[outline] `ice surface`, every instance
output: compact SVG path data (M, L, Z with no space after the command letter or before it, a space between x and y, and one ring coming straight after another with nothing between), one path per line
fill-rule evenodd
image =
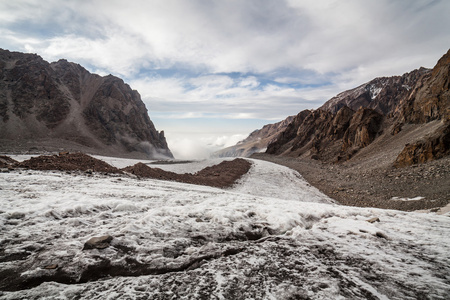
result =
M0 271L17 280L46 277L58 281L57 271L82 282L77 284L59 283L49 280L28 289L0 292L1 299L284 299L446 299L450 291L450 217L444 216L365 208L346 207L330 203L330 199L311 186L295 171L267 162L252 160L252 169L233 188L225 190L181 183L138 179L133 177L44 171L17 171L0 174L0 257ZM114 237L109 248L82 251L85 242L92 237L110 234ZM198 165L177 166L186 173L211 162L205 161ZM366 221L376 215L381 222L370 223ZM105 263L110 269L97 268ZM57 269L44 269L57 264Z
M140 162L145 163L145 164L154 162L154 160L147 160L131 159L123 158L109 157L96 155L92 155L94 158L105 161L107 163L119 169L126 168L124 167L132 166Z
M201 160L193 161L189 163L157 164L152 164L148 166L158 168L169 171L180 174L189 173L193 174L207 167L219 164L223 161L228 161L236 158L217 158Z

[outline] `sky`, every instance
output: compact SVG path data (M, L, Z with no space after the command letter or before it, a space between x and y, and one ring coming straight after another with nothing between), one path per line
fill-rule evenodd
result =
M61 0L0 0L0 48L21 52L36 53L51 63L63 58L80 64L93 73L118 76L139 92L157 129L164 130L170 148L177 159L206 158L212 151L232 145L263 125L280 121L305 109L315 109L340 92L360 85L376 77L400 75L422 66L432 68L440 57L450 48L450 1L444 0L341 0L337 1L297 0L126 0L65 1Z

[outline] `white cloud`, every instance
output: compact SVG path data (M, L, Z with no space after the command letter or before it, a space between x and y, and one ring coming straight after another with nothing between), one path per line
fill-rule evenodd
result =
M170 149L172 149L173 154L176 159L204 159L209 158L212 153L226 147L234 145L248 136L244 134L222 135L205 134L187 135L183 133L173 133L166 136Z
M176 159L184 160L187 159L204 159L209 158L210 154L212 153L205 144L200 142L196 139L189 136L174 138L167 136L168 145L172 152L172 153Z
M260 84L256 77L252 76L250 76L248 77L242 78L239 83L239 86L242 87L251 88L255 88L259 86Z
M222 118L235 119L240 118L263 119L276 119L295 114L304 109L318 106L321 98L334 96L336 91L324 87L320 93L314 93L315 89L309 88L297 89L269 84L262 87L254 76L233 78L223 75L212 75L193 78L149 78L142 78L130 82L131 87L138 90L147 106L151 112L171 112L166 114L166 118Z
M259 73L270 72L279 68L309 69L321 73L334 72L338 73L367 66L379 65L377 75L390 70L405 72L416 66L410 61L397 58L410 56L421 57L431 63L447 49L450 35L447 29L450 22L444 13L450 9L449 1L411 1L407 2L379 1L250 1L163 1L51 1L23 1L19 0L0 3L3 27L20 22L27 22L48 30L48 35L33 49L51 57L64 56L72 59L83 60L128 77L144 65L160 68L170 68L180 64L196 69L206 70L210 73L226 72Z

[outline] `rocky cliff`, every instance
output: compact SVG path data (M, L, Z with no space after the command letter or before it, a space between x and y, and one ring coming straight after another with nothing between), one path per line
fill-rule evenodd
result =
M374 110L366 108L360 108L357 112L344 105L336 114L321 109L315 110L306 110L299 113L294 120L282 134L280 134L278 139L269 145L266 153L295 157L306 155L316 159L327 161L335 161L343 158L348 159L360 149L371 143L378 134L383 116Z
M289 116L285 120L273 124L269 124L258 130L253 131L247 138L237 143L236 145L222 149L212 154L212 157L248 157L254 153L263 152L267 149L268 144L272 143L277 137L281 131L282 133L294 118L294 116Z
M405 166L417 163L421 163L444 157L450 155L450 49L438 62L431 72L420 81L409 96L403 100L397 111L398 116L396 125L400 128L407 123L423 124L438 120L443 124L438 129L424 137L410 144L407 144L394 163L395 166Z
M59 151L63 150L84 151L97 154L147 158L162 157L173 157L166 142L163 132L158 132L149 117L146 108L137 91L133 90L119 78L111 75L103 77L89 72L80 65L63 60L49 64L37 55L9 51L0 49L0 129L1 151Z
M389 139L393 140L402 130L403 126L410 124L417 126L431 122L437 123L432 126L435 130L424 135L413 135L407 136L412 143L408 143L395 160L394 165L399 167L440 158L450 154L449 130L450 110L449 76L450 72L450 50L439 61L433 70L422 68L400 76L377 78L354 89L343 92L332 98L317 110L307 110L300 112L275 141L268 145L266 153L293 157L306 156L325 161L331 161L335 162L351 159L354 155L380 137L388 143Z

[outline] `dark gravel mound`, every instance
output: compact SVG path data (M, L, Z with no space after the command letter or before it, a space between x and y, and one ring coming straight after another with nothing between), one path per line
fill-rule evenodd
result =
M37 170L49 170L72 171L86 171L90 170L94 172L113 173L122 173L120 170L110 165L103 161L82 153L62 153L58 155L42 156L34 157L28 160L14 164L15 167Z
M141 177L143 177L163 180L170 180L174 181L178 178L183 175L163 170L159 168L152 168L143 163L140 162L136 164L135 165L124 168L121 170Z
M12 166L12 165L17 163L17 161L7 156L1 155L0 156L0 168L8 168Z
M108 173L123 173L123 171L142 177L156 179L179 182L223 188L231 187L240 177L249 171L251 163L243 159L236 159L232 161L224 161L217 165L206 168L194 174L187 173L185 174L179 174L157 168L152 168L142 163L138 163L120 170L103 161L82 153L61 153L57 155L38 156L22 162L18 162L6 156L0 156L0 167L5 168L23 168L37 170L81 171Z
M167 171L157 168L152 168L142 163L122 169L123 171L137 175L137 176L149 178L174 181L193 184L210 186L214 187L223 188L231 187L240 177L248 172L251 166L251 163L243 159L235 159L231 161L224 161L219 164L204 169L194 174L179 174Z

